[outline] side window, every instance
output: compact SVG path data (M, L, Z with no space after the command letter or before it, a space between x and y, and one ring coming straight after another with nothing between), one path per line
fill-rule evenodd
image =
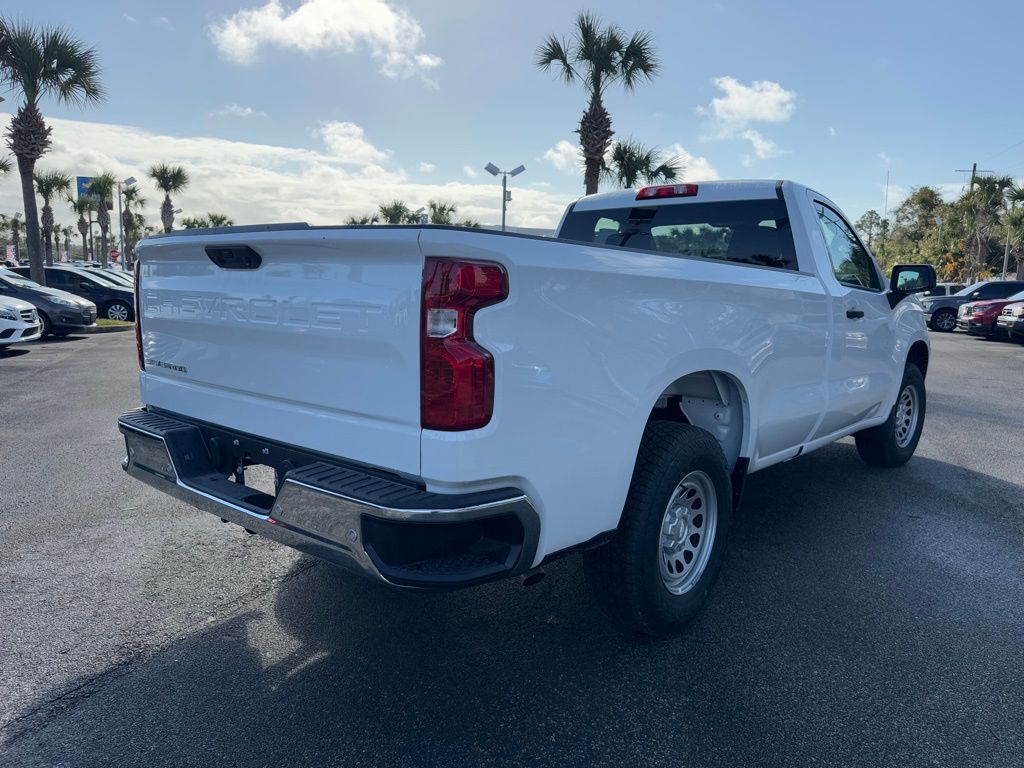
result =
M45 273L48 286L65 286L69 284L68 277L68 273L58 270L51 270L47 269Z
M821 231L824 238L836 278L843 284L852 287L876 291L881 290L881 284L872 260L851 229L837 212L821 203L816 202L815 207Z

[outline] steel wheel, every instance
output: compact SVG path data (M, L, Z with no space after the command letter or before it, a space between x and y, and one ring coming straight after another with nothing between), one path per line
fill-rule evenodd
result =
M710 477L702 471L692 471L684 477L676 487L663 515L659 545L659 559L661 576L665 588L674 595L682 595L691 589L704 572L713 547L718 513L717 495Z
M112 320L127 321L129 318L129 311L128 307L121 303L115 302L107 306L106 314L107 318Z
M946 332L953 331L956 327L957 320L955 313L945 310L937 313L933 318L933 322L938 330Z
M909 384L903 389L897 402L895 416L895 440L897 447L904 448L908 445L915 432L919 416L918 395L916 388Z

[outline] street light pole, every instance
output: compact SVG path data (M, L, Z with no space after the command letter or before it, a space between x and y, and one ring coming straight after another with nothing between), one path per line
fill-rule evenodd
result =
M488 163L485 170L494 176L502 175L502 210L501 231L506 231L506 218L507 204L511 199L511 195L507 188L507 180L509 176L514 177L526 170L524 165L520 165L510 171L502 171L492 163Z

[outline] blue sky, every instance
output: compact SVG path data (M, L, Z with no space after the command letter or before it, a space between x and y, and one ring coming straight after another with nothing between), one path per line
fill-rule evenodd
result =
M562 205L579 194L583 185L571 149L584 95L532 66L535 48L547 32L569 32L575 14L586 7L627 30L651 30L664 65L660 77L631 95L612 89L607 98L616 131L685 157L690 178L788 177L819 188L855 217L868 208L883 208L886 171L891 172L890 208L914 185L935 184L951 194L959 190L970 162L1020 177L1023 171L1024 141L1019 55L1024 9L1007 2L940 3L701 2L591 3L350 0L78 3L8 0L3 13L37 23L62 23L99 49L108 98L88 110L47 105L43 112L54 119L54 152L40 163L85 175L104 169L141 178L149 162L185 162L196 180L177 202L187 214L224 210L240 223L272 218L330 223L397 196L419 206L429 197L447 197L475 218L491 223L499 218L497 186L480 170L489 160L508 168L524 162L528 172L517 179L509 222L535 226L554 225ZM0 212L20 208L15 180L0 181ZM149 210L154 214L159 201L151 189Z

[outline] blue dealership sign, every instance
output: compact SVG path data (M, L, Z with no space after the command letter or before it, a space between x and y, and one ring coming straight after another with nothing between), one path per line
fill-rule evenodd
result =
M77 194L78 198L81 199L89 196L89 185L93 182L93 177L88 177L78 176L76 180Z

